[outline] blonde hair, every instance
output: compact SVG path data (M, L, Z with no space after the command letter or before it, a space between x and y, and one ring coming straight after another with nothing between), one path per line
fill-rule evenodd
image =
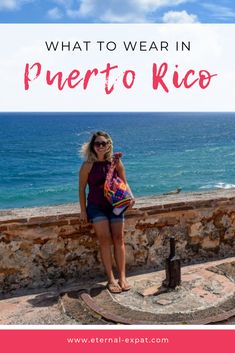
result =
M109 134L103 131L98 131L92 134L90 141L87 142L82 145L80 152L83 157L85 157L86 161L90 162L94 162L98 160L97 157L94 147L94 143L97 137L100 136L105 137L107 140L109 142L107 151L104 157L105 159L106 160L111 161L113 153L113 143L111 138Z

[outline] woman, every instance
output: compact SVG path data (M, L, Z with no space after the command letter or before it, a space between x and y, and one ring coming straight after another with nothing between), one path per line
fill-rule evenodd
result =
M82 146L82 154L85 156L86 160L81 167L79 177L79 190L81 213L81 221L86 222L88 219L92 223L100 245L101 258L108 278L107 288L113 293L118 293L129 290L131 288L126 279L125 266L124 222L124 215L115 215L112 211L112 207L104 195L104 183L111 163L113 151L113 145L111 137L105 132L98 131L91 136L91 140ZM114 173L120 177L127 185L129 192L132 193L126 181L125 169L120 159ZM111 245L114 244L114 255L117 266L119 277L118 283L115 279L112 268L112 258ZM86 203L86 186L90 187ZM133 198L130 207L134 206L134 196Z

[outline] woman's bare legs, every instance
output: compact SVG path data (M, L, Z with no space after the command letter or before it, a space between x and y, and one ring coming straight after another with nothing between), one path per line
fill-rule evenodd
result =
M112 265L112 254L111 249L112 241L109 223L107 220L103 220L93 224L94 229L99 241L101 257L108 279L108 283L115 283L115 279L113 274Z
M114 246L114 252L115 260L117 265L119 276L119 283L123 290L127 290L130 289L130 285L128 283L126 279L126 268L125 253L124 232L124 223L122 222L114 222L112 223L111 224L111 228L112 238Z

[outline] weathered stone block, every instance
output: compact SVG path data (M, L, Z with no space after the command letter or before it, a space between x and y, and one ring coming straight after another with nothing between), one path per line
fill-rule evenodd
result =
M220 241L219 239L213 239L215 240L211 239L208 235L207 237L204 237L201 245L203 249L217 249L219 247Z
M189 231L189 235L190 237L200 239L198 238L203 238L203 226L201 222L197 222L197 223L192 224Z

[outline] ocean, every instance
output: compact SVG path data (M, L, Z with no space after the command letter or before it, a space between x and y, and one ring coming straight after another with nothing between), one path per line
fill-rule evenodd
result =
M78 201L78 172L82 162L79 152L81 145L90 138L91 133L97 130L104 130L110 133L114 142L115 151L122 151L128 181L136 197L166 193L179 188L184 192L210 190L220 188L228 188L235 187L235 113L0 113L0 209L70 203Z

